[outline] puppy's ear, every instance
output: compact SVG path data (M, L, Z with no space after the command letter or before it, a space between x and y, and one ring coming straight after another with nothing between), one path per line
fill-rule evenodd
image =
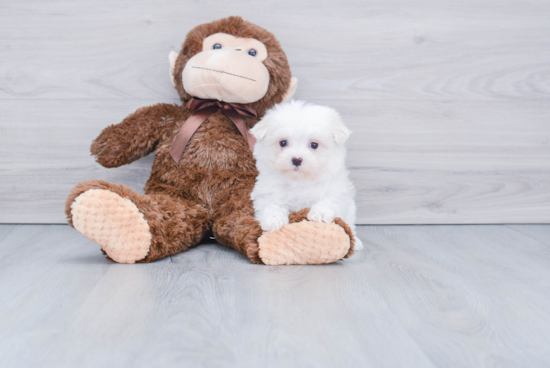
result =
M332 132L336 143L339 144L343 144L347 140L349 136L352 132L345 126L342 119L338 113L334 109L330 109L331 111L329 121Z
M257 123L256 124L249 132L255 137L257 141L261 141L262 140L266 137L269 127L269 117L265 117Z

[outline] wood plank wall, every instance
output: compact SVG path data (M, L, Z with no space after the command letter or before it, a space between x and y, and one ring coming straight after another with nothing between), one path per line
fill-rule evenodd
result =
M64 223L63 202L71 187L82 180L99 179L125 184L139 191L143 187L153 160L150 156L122 169L103 169L89 155L89 144L105 126L118 122L139 107L153 103L179 101L169 79L167 57L170 50L178 50L189 28L227 15L239 15L272 31L282 43L299 83L297 98L332 106L340 110L354 134L349 142L349 163L358 191L359 224L476 223L550 223L550 2L541 0L417 0L325 1L321 0L233 1L67 1L14 1L0 1L0 223Z

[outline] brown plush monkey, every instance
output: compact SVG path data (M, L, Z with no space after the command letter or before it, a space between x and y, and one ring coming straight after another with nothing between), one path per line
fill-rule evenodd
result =
M238 250L255 263L278 264L304 264L332 262L352 254L354 240L348 226L338 218L333 225L306 221L307 209L290 215L290 223L277 232L263 234L254 214L250 195L257 173L251 151L252 138L247 132L270 107L292 97L296 87L296 79L292 78L286 56L275 37L267 31L238 17L231 17L201 25L190 31L179 54L170 53L171 77L184 105L162 104L141 108L118 124L105 128L92 144L91 151L101 165L110 168L128 164L154 151L156 156L144 194L139 194L125 186L99 181L85 181L73 188L65 204L69 224L99 245L111 260L122 263L149 262L187 250L211 231L219 243Z

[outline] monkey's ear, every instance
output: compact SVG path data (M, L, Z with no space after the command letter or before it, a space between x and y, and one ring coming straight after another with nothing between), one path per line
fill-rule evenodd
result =
M296 91L297 87L297 78L295 77L291 77L290 85L284 97L282 102L289 102L293 97Z
M269 117L267 116L261 120L252 128L251 128L249 132L255 137L257 141L259 141L263 140L266 136L269 129Z
M175 80L173 74L177 57L178 57L178 53L171 51L168 56L170 67L169 71L170 73L170 78L172 82L172 83L175 87Z

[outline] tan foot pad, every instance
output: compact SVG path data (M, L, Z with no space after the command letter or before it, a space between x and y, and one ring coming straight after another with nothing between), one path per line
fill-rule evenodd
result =
M76 230L100 245L110 258L119 263L134 263L145 258L149 250L151 242L151 235L149 226L143 215L133 202L108 190L98 189L90 189L78 196L71 206L72 221Z
M268 265L315 264L322 264L331 263L341 259L347 254L350 248L350 238L341 226L334 224L330 224L311 221L304 221L287 225L278 231L269 233L264 233L258 240L260 249L259 255L263 262Z

